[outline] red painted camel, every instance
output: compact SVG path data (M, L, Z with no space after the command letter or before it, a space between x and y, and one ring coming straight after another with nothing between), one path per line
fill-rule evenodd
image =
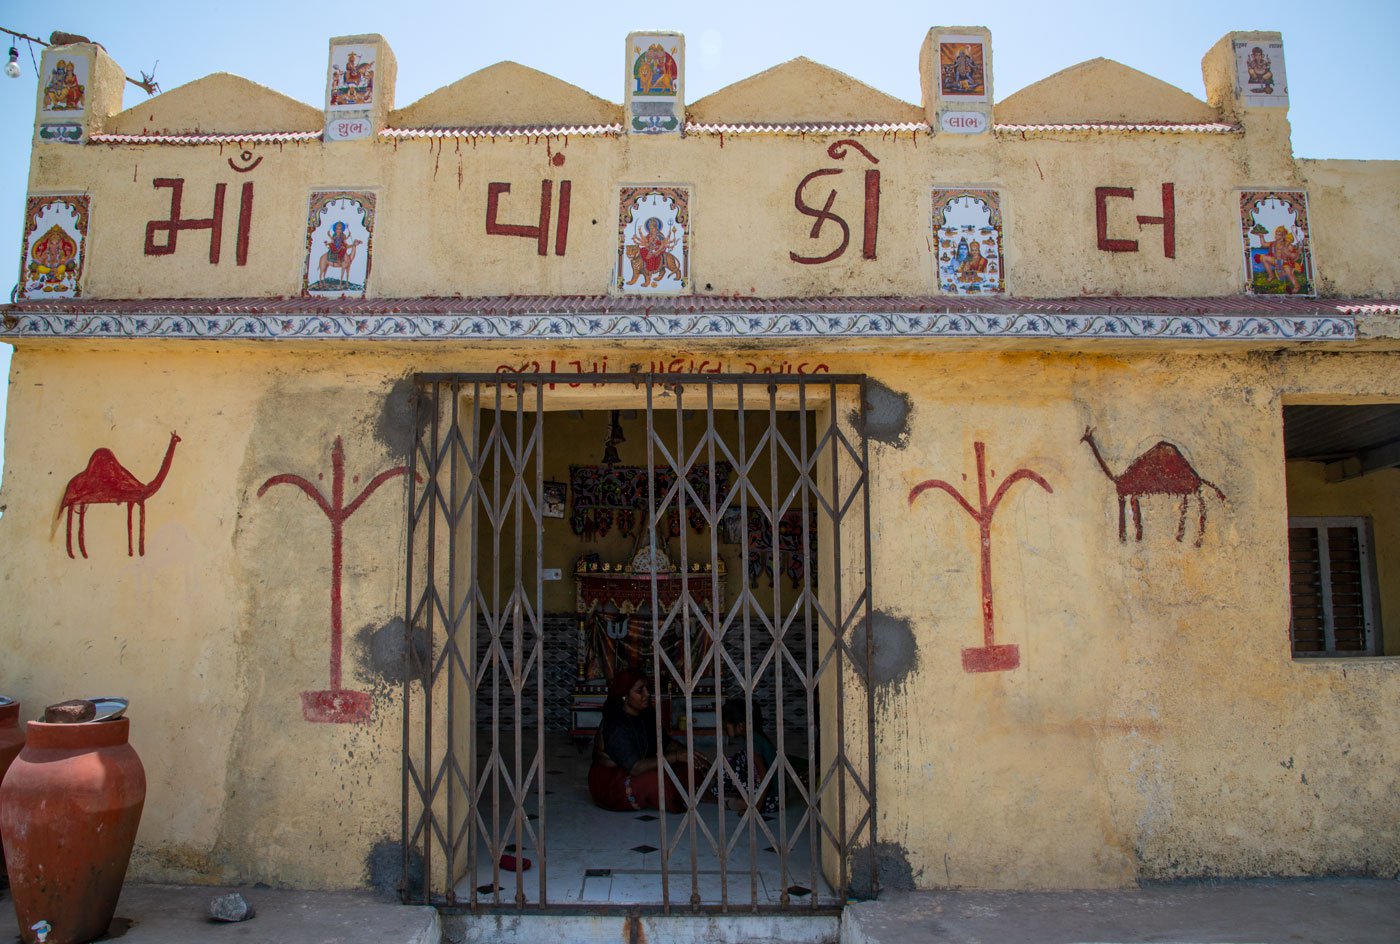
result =
M68 512L66 542L68 557L75 558L72 542L72 527L75 508L78 516L78 546L83 558L88 557L85 547L85 516L88 505L102 503L127 504L128 556L133 556L132 539L132 508L139 509L139 555L144 557L145 501L161 487L170 468L176 445L182 440L173 432L162 463L155 477L148 483L143 483L121 464L109 448L98 448L91 455L85 470L72 478L66 488L58 513Z
M1194 495L1199 505L1198 533L1194 542L1196 548L1202 545L1207 517L1204 488L1209 486L1223 503L1226 499L1224 492L1213 483L1202 478L1190 464L1175 445L1161 440L1136 459L1119 475L1113 475L1093 438L1094 429L1088 427L1081 440L1088 444L1105 475L1115 483L1118 502L1120 542L1126 542L1126 507L1130 505L1135 523L1135 537L1140 543L1143 533L1140 499L1148 495L1167 495L1180 496L1179 522L1176 537L1178 542L1183 541L1189 500Z

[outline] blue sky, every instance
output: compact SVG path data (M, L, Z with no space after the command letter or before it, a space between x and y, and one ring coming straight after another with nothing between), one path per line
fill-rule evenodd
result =
M0 26L45 38L56 29L85 35L101 43L130 76L153 69L166 90L217 71L233 72L320 108L329 37L372 31L386 36L399 62L396 102L400 107L479 68L507 59L550 73L614 102L623 98L622 48L629 30L676 29L687 35L686 97L692 100L799 54L836 68L891 95L919 103L918 51L928 28L937 25L986 25L993 33L995 93L999 99L1066 67L1094 57L1112 58L1204 98L1199 58L1227 31L1253 29L1279 30L1284 35L1294 150L1299 157L1400 159L1400 3L1390 0L1229 4L1213 0L1176 0L1160 4L1068 0L953 4L881 2L803 3L718 0L685 8L544 2L487 4L349 0L315 4L247 0L237 3L75 1L57 5L7 4L0 8ZM21 79L0 78L0 108L10 132L0 138L0 271L11 271L0 282L7 290L18 274L20 232L37 83L27 44L20 43ZM0 378L9 374L9 349L0 344ZM128 85L125 106L145 100L145 93Z

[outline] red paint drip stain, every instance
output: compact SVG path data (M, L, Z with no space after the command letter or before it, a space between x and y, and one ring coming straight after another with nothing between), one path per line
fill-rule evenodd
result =
M331 577L330 596L331 618L330 689L302 692L303 712L306 721L328 723L366 723L370 717L370 696L366 693L342 689L342 640L343 636L342 605L343 541L344 524L380 486L391 479L409 472L407 466L398 466L380 473L346 506L344 502L345 456L341 437L337 436L332 449L332 493L329 502L316 486L303 477L289 473L275 475L266 480L257 493L261 498L272 485L285 484L298 486L322 511L331 523Z

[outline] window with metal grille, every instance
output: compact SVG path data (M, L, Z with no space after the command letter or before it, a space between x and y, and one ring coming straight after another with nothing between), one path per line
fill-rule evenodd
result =
M1369 517L1295 517L1289 519L1289 551L1292 654L1296 657L1363 656L1380 654L1379 622Z

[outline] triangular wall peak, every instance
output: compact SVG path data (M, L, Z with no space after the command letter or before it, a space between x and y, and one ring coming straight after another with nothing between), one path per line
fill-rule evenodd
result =
M115 115L105 122L103 132L117 134L229 133L320 130L325 120L322 111L267 87L230 73L215 73L163 93Z
M862 121L919 122L924 120L924 109L873 88L837 70L803 57L798 57L723 88L693 103L688 110L689 120L701 123L843 122Z
M997 121L1008 123L1149 122L1211 122L1220 120L1220 114L1205 102L1168 83L1110 59L1096 58L1069 67L1023 89L997 104Z
M412 128L480 126L579 125L615 124L621 120L621 107L551 75L511 61L502 61L466 76L391 114L390 123L393 127Z

